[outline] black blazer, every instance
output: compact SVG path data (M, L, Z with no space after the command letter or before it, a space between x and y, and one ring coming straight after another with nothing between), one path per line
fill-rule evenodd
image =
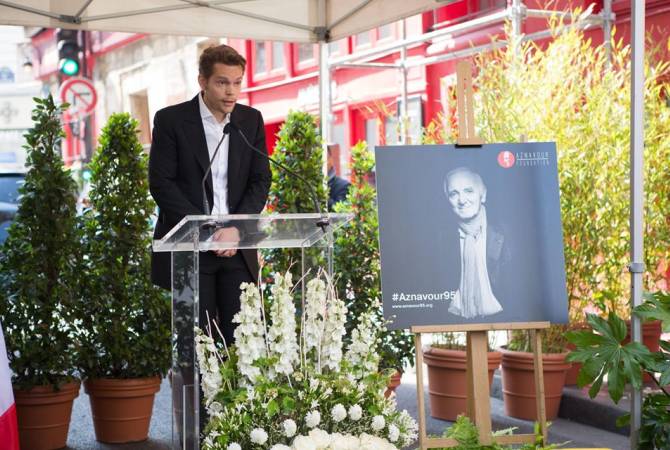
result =
M181 220L187 215L204 215L201 182L210 160L197 95L192 100L162 109L155 114L149 162L149 181L150 191L159 208L159 215L154 234L154 239L160 239ZM228 175L228 206L230 214L256 214L261 212L265 205L271 181L271 174L267 157L263 157L249 149L236 131L231 131L229 138ZM236 104L230 118L243 132L251 144L267 153L263 118L259 111L248 106ZM164 288L171 289L171 262L170 253L153 253L152 254L152 282ZM253 277L258 275L258 263L256 250L240 250ZM214 203L211 170L206 181L206 193L210 204Z

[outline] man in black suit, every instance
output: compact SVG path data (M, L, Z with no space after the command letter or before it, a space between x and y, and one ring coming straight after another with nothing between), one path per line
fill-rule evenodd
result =
M449 307L449 312L467 319L492 315L502 311L502 302L507 299L513 286L513 278L509 272L513 269L511 261L512 257L509 242L503 227L487 217L486 201L487 189L480 175L466 167L460 167L448 172L444 179L443 187L455 219L453 226L447 227L443 235L448 271L446 281L449 290L456 293Z
M246 61L233 47L222 45L205 49L199 60L199 84L202 91L192 100L162 109L155 114L149 165L150 191L159 208L159 215L153 239L160 239L187 215L257 214L262 211L266 202L271 180L268 159L247 148L239 133L233 128L227 136L223 133L225 125L231 122L244 134L252 145L267 153L263 119L260 112L250 107L236 103L241 89ZM257 281L259 265L256 250L233 250L200 253L199 264L200 291L199 300L200 326L204 327L207 316L216 318L228 344L233 343L233 317L240 309L240 283ZM152 253L152 281L165 289L171 289L171 261L169 253ZM211 239L229 242L240 241L237 228L229 227L216 230ZM203 199L202 180L218 145L220 147L206 180L206 195L212 211L206 211Z

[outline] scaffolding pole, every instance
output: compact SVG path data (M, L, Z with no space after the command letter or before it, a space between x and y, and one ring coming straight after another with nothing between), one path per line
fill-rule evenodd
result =
M641 1L631 0L631 15L632 33L631 40L632 54L631 58L632 66L630 117L630 196L631 208L630 212L631 260L629 267L631 274L631 286L632 308L636 307L642 304L642 279L644 271L643 234L643 211L644 183L643 167L644 133L644 64L645 2ZM641 423L641 412L642 396L639 389L633 389L631 399L630 444L632 449L636 449ZM631 334L633 342L642 343L640 318L631 313Z

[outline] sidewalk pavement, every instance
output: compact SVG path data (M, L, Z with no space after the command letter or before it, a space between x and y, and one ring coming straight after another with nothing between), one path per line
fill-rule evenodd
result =
M561 417L554 421L549 429L550 443L566 443L566 447L605 447L614 450L626 450L630 448L629 438L623 434L625 430L612 431L613 421L617 415L623 412L623 408L616 409L603 398L596 401L587 400L582 392L576 388L568 388L561 406L560 415L591 424L581 423ZM133 444L115 445L102 444L96 441L91 417L89 400L83 389L74 404L68 440L67 450L170 450L171 436L171 395L169 385L165 379L155 400L148 441ZM511 418L505 415L501 394L499 377L497 375L492 388L491 407L492 422L494 430L518 427L515 432L524 433L532 432L532 422ZM416 383L414 374L406 373L396 392L399 409L406 409L416 420L417 416ZM427 429L429 434L440 435L451 423L430 417L427 388L425 394ZM597 428L591 425L602 426Z

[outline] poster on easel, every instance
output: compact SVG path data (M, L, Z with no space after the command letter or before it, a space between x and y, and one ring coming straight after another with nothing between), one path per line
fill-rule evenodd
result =
M486 144L479 147L464 149L451 145L397 146L377 147L376 164L380 241L382 296L385 318L390 321L390 330L426 325L534 322L568 323L568 311L555 143L549 142Z

